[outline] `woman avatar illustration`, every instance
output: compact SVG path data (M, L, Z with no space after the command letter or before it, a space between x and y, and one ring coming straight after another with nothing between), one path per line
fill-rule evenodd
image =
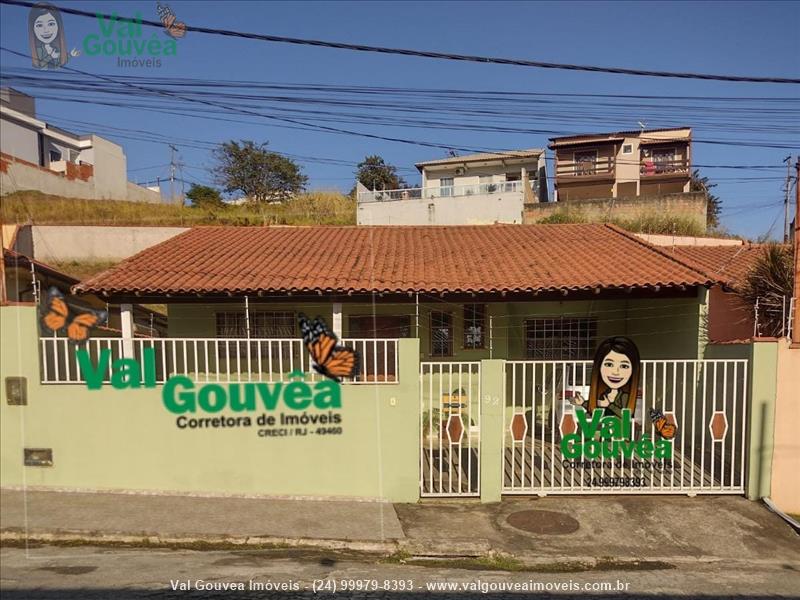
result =
M69 57L64 32L62 18L58 9L48 4L35 4L29 14L29 40L32 58L34 67L40 69L55 69L65 64Z
M593 363L587 410L590 414L597 409L603 410L605 416L622 417L622 409L629 409L632 417L635 413L640 369L640 356L636 346L628 337L616 336L604 340L596 350ZM583 406L585 401L581 399L576 404Z

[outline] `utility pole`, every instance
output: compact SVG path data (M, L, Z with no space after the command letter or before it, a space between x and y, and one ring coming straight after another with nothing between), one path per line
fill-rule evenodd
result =
M789 196L791 188L791 155L785 158L783 162L787 163L787 173L785 186L784 211L784 230L783 243L786 244L789 242Z
M170 204L174 202L174 185L176 169L175 152L176 154L177 149L174 145L170 144L169 147L171 151L170 170Z

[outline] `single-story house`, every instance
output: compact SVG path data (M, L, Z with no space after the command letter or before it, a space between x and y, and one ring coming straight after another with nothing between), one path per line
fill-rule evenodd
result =
M95 295L118 309L124 331L137 303L167 305L167 336L159 338L91 339L87 347L90 362L104 367L79 368L74 349L37 335L35 310L5 307L1 317L22 331L2 374L26 377L34 400L24 407L2 407L3 413L27 410L24 436L11 425L3 440L3 484L172 492L380 498L409 503L430 496L474 496L490 502L505 494L627 493L744 493L750 385L757 378L747 356L706 357L707 288L720 282L692 262L609 224L326 227L196 227L139 253L108 270L73 286L73 293ZM672 456L633 464L629 457L599 465L566 464L562 457L564 438L575 433L576 413L571 397L587 394L593 352L603 337L625 335L637 343L643 362L631 436L655 436L648 410L657 408L678 428ZM360 352L362 366L356 378L336 387L313 372L296 321L300 313L323 317L344 343ZM17 460L22 442L47 455L46 467ZM639 486L602 482L616 472ZM115 361L135 358L144 377L133 377L130 361ZM87 374L106 383L89 388Z
M345 338L419 338L421 360L478 360L488 358L557 360L590 358L598 339L615 334L632 336L647 358L697 358L702 349L702 319L711 278L692 264L613 225L569 225L417 227L413 226L345 227L198 227L146 250L74 287L79 292L96 294L115 304L150 302L166 304L170 338L298 338L297 313L323 316L336 333Z

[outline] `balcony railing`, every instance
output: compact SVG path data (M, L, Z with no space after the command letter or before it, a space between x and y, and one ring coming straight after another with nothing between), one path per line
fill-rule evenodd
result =
M514 181L433 187L370 191L358 193L358 202L361 203L415 199L430 199L446 197L461 197L466 196L524 192L524 186L523 181ZM530 188L535 191L535 181L529 181Z
M640 174L645 177L650 176L677 173L688 173L689 169L689 161L685 159L663 160L649 160L643 161L640 167Z
M575 177L611 174L615 172L615 159L612 157L602 157L592 161L565 162L559 161L556 166L556 177L566 177L577 176Z
M306 374L306 381L318 381L323 378L313 370L309 355L301 339L183 338L148 338L131 340L134 356L142 369L141 377L144 382L143 349L154 348L156 383L163 383L172 375L185 375L200 383L235 382L274 382L286 380L289 373L300 371ZM357 377L342 382L356 384L397 383L399 370L398 339L345 339L341 342L359 352L361 366ZM41 380L43 384L86 383L76 357L76 347L65 338L41 337L40 341L41 359ZM91 338L85 346L93 365L97 365L103 350L107 350L111 362L124 356L125 339L119 338ZM110 382L110 374L107 370L103 375L106 383Z

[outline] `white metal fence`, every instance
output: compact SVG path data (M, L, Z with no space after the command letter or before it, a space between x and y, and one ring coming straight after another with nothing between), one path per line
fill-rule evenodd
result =
M573 494L744 493L748 360L649 360L642 362L639 395L633 417L632 439L647 435L651 441L660 439L650 415L651 408L660 409L670 423L677 425L677 433L672 441L672 457L640 460L637 456L571 460L563 457L560 446L564 435L578 433L582 445L587 441L577 424L576 411L583 410L572 402L578 394L588 399L592 364L588 361L509 361L506 365L506 395L504 419L503 492L507 494Z
M310 357L301 339L183 338L137 338L129 341L133 348L133 358L139 361L144 378L143 349L152 348L155 352L156 383L164 383L171 375L186 375L200 382L270 382L281 381L290 373L297 370L311 374L306 378L313 382L321 377L312 369ZM358 376L344 383L365 384L397 383L399 378L398 339L344 339L342 343L355 349L359 354L361 364ZM46 384L82 383L86 380L80 370L76 353L77 347L65 338L41 337L40 341L41 381ZM88 352L93 365L97 365L104 350L111 361L124 357L125 340L121 338L91 338L84 347ZM110 381L109 369L104 372L104 382Z
M420 391L421 405L420 428L420 492L423 497L459 496L464 497L480 495L480 362L422 362L420 369Z

